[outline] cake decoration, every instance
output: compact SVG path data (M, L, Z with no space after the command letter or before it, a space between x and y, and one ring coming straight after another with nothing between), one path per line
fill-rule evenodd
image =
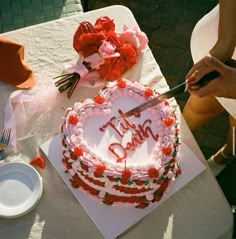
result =
M95 82L101 82L101 80L110 81L120 79L124 72L137 63L137 59L140 53L146 48L148 41L147 35L136 26L130 29L128 26L124 25L121 33L115 31L115 22L107 16L102 16L96 20L95 24L85 21L80 23L73 37L73 47L80 57L79 63L66 66L66 74L56 77L55 85L57 86L60 92L62 92L68 89L68 98L70 98L79 82L87 80L89 87L95 85ZM93 75L90 79L89 75Z
M166 101L136 115L128 118L123 117L119 118L125 111L159 94L158 92L137 82L133 82L125 79L121 79L115 81L109 82L100 90L99 94L90 99L86 99L79 102L75 102L74 105L66 110L64 119L61 126L62 144L63 166L72 186L77 190L81 190L88 193L88 197L91 197L100 201L107 205L114 205L119 204L141 208L145 208L150 204L160 201L165 192L182 172L179 163L179 147L180 143L179 128L179 118L172 106Z

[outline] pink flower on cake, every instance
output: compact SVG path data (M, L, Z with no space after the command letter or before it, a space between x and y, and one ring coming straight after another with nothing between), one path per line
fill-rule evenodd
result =
M145 49L148 43L148 39L145 33L137 27L130 28L124 24L122 32L116 33L114 21L107 16L102 16L96 20L95 24L85 21L80 23L73 37L73 46L75 50L80 56L80 62L76 65L68 65L65 70L68 73L57 77L56 85L61 93L62 92L68 89L68 98L70 98L78 83L88 86L97 86L96 83L91 83L89 76L92 72L96 71L100 74L96 78L96 82L101 83L101 79L105 81L111 81L119 79L123 74L127 70L137 63L139 54ZM80 81L81 77L84 80Z

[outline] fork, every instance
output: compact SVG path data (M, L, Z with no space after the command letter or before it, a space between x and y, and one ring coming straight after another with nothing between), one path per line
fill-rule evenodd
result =
M2 150L9 142L11 133L11 129L9 128L4 128L3 131L2 138L1 136L0 143L0 150Z
M8 154L14 150L14 146L10 144L9 144L6 146L1 150L0 151L0 161L7 157Z

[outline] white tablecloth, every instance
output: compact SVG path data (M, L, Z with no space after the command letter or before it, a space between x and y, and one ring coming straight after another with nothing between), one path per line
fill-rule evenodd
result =
M208 169L207 169L173 196L127 231L121 235L121 238L171 238L175 239L190 238L231 238L233 226L233 216L230 207L216 181ZM22 217L14 219L0 219L0 237L5 239L22 238L42 239L65 238L102 238L101 234L50 163L46 160L46 168L39 171L43 179L44 185L43 195L37 206L29 213ZM130 10L122 6L113 6L66 18L11 32L5 33L4 35L25 45L25 59L35 73L37 84L35 88L41 87L41 89L46 91L48 85L52 85L52 78L61 74L64 63L76 63L78 56L72 46L72 37L80 22L84 20L95 22L96 18L105 15L113 18L118 31L124 23L131 27L137 24ZM18 152L5 161L22 161L29 162L32 157L39 152L39 146L59 132L59 126L64 112L61 108L65 108L72 105L75 100L94 95L99 90L97 89L79 87L69 101L64 93L56 97L56 102L52 105L49 101L46 107L42 107L42 102L38 102L36 95L32 108L32 113L37 107L42 109L36 114L29 114L29 119L23 131L19 133ZM125 74L125 78L139 80L143 83L158 82L155 86L162 90L168 86L149 48L140 57L139 62L133 69ZM181 124L181 134L182 140L202 162L206 163L202 154L183 118ZM0 107L1 111L0 118L0 127L4 122L4 108L9 96L16 89L0 82Z

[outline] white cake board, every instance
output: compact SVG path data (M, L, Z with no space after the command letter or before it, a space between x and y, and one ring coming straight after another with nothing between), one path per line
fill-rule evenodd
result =
M62 167L61 139L59 134L53 138L49 140L41 146L42 151L43 151L64 181L67 185L93 221L97 227L106 239L114 239L145 216L154 209L160 205L167 199L184 186L204 170L207 168L193 153L183 142L180 149L181 157L181 165L182 173L170 187L160 201L154 204L150 204L147 208L143 209L137 209L132 206L126 206L122 205L114 206L109 206L105 205L99 201L89 198L87 194L82 191L78 189L74 189L71 185L69 180Z

